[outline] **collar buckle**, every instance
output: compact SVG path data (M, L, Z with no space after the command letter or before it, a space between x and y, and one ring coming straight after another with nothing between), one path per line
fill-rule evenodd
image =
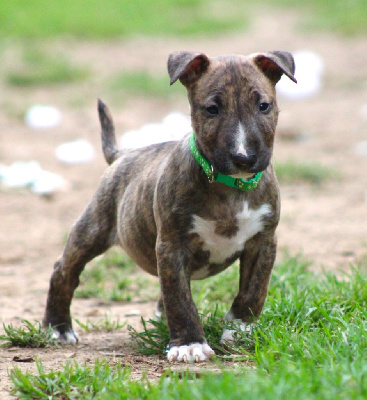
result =
M211 183L215 182L215 177L214 168L212 164L210 167L210 174L207 176L208 178L209 183Z

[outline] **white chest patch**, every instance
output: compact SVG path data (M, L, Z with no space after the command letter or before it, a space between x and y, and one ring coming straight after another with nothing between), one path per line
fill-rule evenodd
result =
M229 238L215 233L217 221L207 220L196 215L194 215L194 226L190 233L197 233L204 242L203 249L205 251L209 251L210 253L209 263L221 264L223 263L237 252L242 251L247 240L248 240L264 229L264 224L263 217L271 215L271 209L269 204L264 204L256 209L250 209L247 202L245 202L242 211L236 216L238 228L237 234ZM196 273L201 275L203 271L197 271Z

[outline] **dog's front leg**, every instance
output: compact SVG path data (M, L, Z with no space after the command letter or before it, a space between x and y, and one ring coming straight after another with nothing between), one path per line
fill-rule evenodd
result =
M230 310L225 317L228 320L232 320L242 331L251 332L251 324L255 318L259 317L263 308L267 294L272 269L275 261L276 251L276 237L272 235L267 236L260 234L251 240L246 246L245 250L240 259L240 275L239 292L234 300ZM234 330L225 329L222 336L221 343L234 343Z
M163 301L168 325L170 333L170 339L167 357L169 361L194 362L204 361L212 356L214 352L206 342L203 329L200 320L198 312L191 295L190 280L188 272L188 258L184 251L172 249L172 244L160 243L157 247L157 253L159 276Z

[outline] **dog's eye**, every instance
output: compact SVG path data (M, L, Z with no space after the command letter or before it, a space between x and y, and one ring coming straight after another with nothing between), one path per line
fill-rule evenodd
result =
M267 113L270 109L270 104L271 103L263 102L259 104L259 108L260 112L265 113Z
M218 115L219 111L219 110L218 106L214 105L212 105L210 106L205 108L206 111L211 115Z

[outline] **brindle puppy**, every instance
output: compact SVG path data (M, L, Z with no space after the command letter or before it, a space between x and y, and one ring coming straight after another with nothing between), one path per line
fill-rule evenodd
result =
M73 293L79 283L79 276L87 262L118 243L138 265L148 272L159 277L162 297L158 303L159 312L165 311L170 333L168 357L169 361L204 361L214 353L206 342L197 309L192 299L190 288L190 279L202 279L223 271L236 260L240 259L240 275L239 290L227 315L227 319L238 320L242 329L248 329L251 321L261 313L267 293L269 281L276 253L275 230L279 221L280 203L278 186L271 162L278 111L275 93L275 85L283 73L294 81L294 61L290 53L278 51L247 56L232 55L210 58L203 54L184 52L171 54L168 61L168 69L172 85L178 79L187 89L197 150L210 163L212 173L248 180L263 171L257 187L247 191L218 182L209 182L207 175L190 152L189 135L177 142L169 142L129 151L117 151L112 119L105 105L99 101L99 112L102 129L103 152L110 166L103 175L96 193L82 215L72 228L64 252L55 265L51 280L43 325L53 327L61 342L72 344L79 340L72 328L70 309ZM223 340L232 340L231 331L224 331Z

